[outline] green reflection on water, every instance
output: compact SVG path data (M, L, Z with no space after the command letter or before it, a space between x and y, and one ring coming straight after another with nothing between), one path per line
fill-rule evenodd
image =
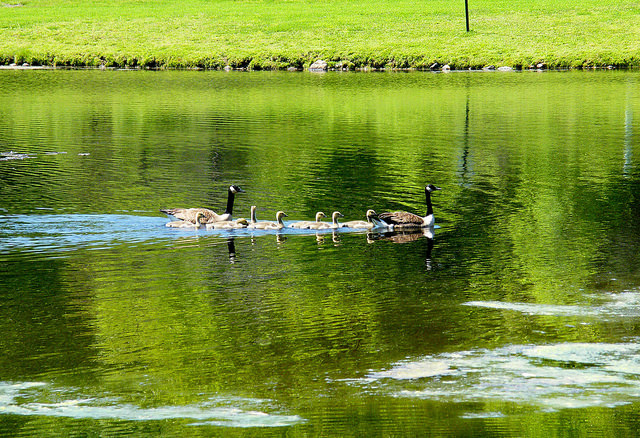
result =
M637 147L638 75L634 72L519 74L310 74L193 72L0 72L0 152L15 151L28 157L0 161L0 207L5 214L24 214L35 229L13 228L11 233L31 238L28 248L6 232L0 233L0 349L0 382L46 384L30 399L23 393L3 409L34 403L72 403L80 397L93 398L86 417L0 415L0 429L24 435L57 427L76 433L106 427L114 433L207 434L220 425L191 426L186 412L134 421L131 416L169 407L238 409L233 427L254 427L255 434L406 435L430 430L439 435L515 433L537 435L587 431L583 423L616 432L635 430L638 398L626 390L609 408L597 404L548 412L537 408L536 398L481 398L466 399L453 392L444 400L399 396L403 390L420 394L442 385L465 386L466 380L444 373L393 383L383 379L368 387L348 383L426 357L473 351L502 351L512 345L628 343L638 337L636 301L614 301L623 311L602 316L596 311L609 293L638 291L638 188ZM281 208L293 219L309 219L318 211L340 210L349 219L361 218L366 209L424 211L422 187L432 181L445 189L434 196L438 228L432 243L423 236L401 243L359 233L315 235L243 235L234 240L235 259L225 236L208 232L174 233L151 221L137 223L146 233L112 240L102 228L89 246L69 238L79 227L63 221L52 236L67 243L45 247L34 218L93 213L119 231L115 215L160 216L157 208L203 205L224 209L227 185L234 182L247 192L236 197L235 216L248 216L249 205L258 205L258 218L269 219ZM273 432L251 424L253 409L275 422L282 418L300 418ZM104 406L129 407L129 412L96 419L95 410ZM623 385L640 372L632 362L620 378ZM515 353L504 360L511 365L521 359ZM616 387L602 385L608 395Z

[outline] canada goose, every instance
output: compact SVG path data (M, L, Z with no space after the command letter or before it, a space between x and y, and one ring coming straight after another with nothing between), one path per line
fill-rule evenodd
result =
M341 224L342 227L354 228L369 229L382 226L386 227L387 226L377 219L377 214L373 209L368 209L366 215L367 221L358 220L354 221L348 221Z
M201 223L204 218L204 214L201 212L196 212L195 218L194 222L186 220L181 220L169 222L166 225L166 227L176 228L193 229L197 229L201 227L203 223Z
M427 227L433 227L435 223L434 219L433 210L431 199L431 193L437 190L441 190L442 189L432 184L430 184L425 187L425 192L427 209L426 216L422 217L412 213L402 211L394 212L386 212L378 215L379 220L383 223L390 229L394 230L422 228Z
M323 212L319 211L318 213L317 211L315 218L315 222L313 221L301 221L295 222L290 224L289 227L294 228L307 228L311 224L317 223L321 223L321 219L326 216Z
M338 217L342 217L345 216L338 211L334 211L332 215L332 223L327 223L323 222L315 223L310 224L308 228L311 229L335 229L340 228L341 225L338 222Z
M246 228L250 223L244 218L239 218L232 221L219 221L211 223L206 223L206 227L208 230L215 229L231 229Z
M276 214L276 222L266 221L257 222L251 227L255 229L274 230L278 230L284 228L283 218L288 216L282 211L278 211Z
M228 190L228 194L226 210L223 214L218 214L211 210L206 208L187 208L161 209L160 211L166 214L174 216L175 218L187 221L194 222L197 212L202 212L205 219L204 223L210 223L220 221L228 221L232 219L232 213L235 195L235 194L244 192L241 188L236 185L231 185Z

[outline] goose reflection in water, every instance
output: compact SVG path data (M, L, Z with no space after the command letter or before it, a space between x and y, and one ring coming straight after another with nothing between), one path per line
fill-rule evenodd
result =
M230 263L233 264L237 261L236 254L235 239L235 237L228 238L226 242L227 244L229 260ZM279 245L283 243L287 237L280 234L276 234L276 243ZM254 239L252 238L251 242L253 246L255 243Z
M431 270L434 268L431 256L434 244L434 228L429 227L418 230L397 231L375 232L371 232L367 233L367 243L373 243L377 241L389 241L400 244L414 242L422 238L427 238L427 246L425 258L425 266L427 270Z
M434 244L434 228L425 228L420 230L390 231L370 232L366 233L367 243L373 243L377 241L387 241L400 244L415 242L423 238L427 239L427 246L425 258L425 265L427 270L432 270L434 267L431 256L432 251ZM328 242L330 237L332 245L337 247L342 245L341 232L337 230L331 230L331 232L322 232L308 233L307 236L314 236L319 247ZM235 242L236 236L226 239L229 255L229 260L233 265L237 260ZM287 233L277 232L275 235L275 241L280 249L287 239ZM257 236L251 234L250 245L255 245L257 241ZM295 233L299 236L304 234Z
M407 243L416 241L423 237L433 240L434 236L434 228L428 228L400 231L376 231L367 233L367 243L373 243L380 240L389 241L396 243Z
M280 233L276 233L275 236L276 240L276 244L279 245L283 244L287 239L287 235ZM254 235L251 235L251 237L250 241L252 246L256 245L258 237Z
M236 259L235 239L234 238L231 238L227 239L227 244L229 255L229 260L231 264L235 263Z

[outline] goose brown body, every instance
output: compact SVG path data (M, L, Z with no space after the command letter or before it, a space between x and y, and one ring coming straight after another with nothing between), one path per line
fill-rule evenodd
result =
M200 221L207 223L211 223L219 221L228 221L232 220L232 213L235 195L244 191L236 185L231 185L228 190L227 205L225 212L223 214L219 214L212 210L207 208L183 208L161 209L160 211L166 214L173 216L177 219L194 223L195 223L197 214L202 214L203 219Z
M204 217L201 212L197 212L194 217L192 221L183 220L173 221L166 224L166 227L174 228L197 229L201 227L204 221L203 219Z
M388 225L398 226L402 226L419 228L425 226L425 218L413 213L408 212L404 211L398 211L394 212L387 212L379 214L378 217L379 219Z
M204 219L204 223L209 223L217 221L222 220L220 215L209 209L203 208L178 208L174 209L165 209L159 210L162 212L172 216L179 220L194 223L196 222L196 216L201 215Z

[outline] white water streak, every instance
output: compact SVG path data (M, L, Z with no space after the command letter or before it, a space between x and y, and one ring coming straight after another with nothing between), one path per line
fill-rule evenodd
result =
M8 414L30 416L45 416L100 420L104 419L134 421L152 421L177 419L198 420L188 425L196 426L209 425L235 427L278 427L294 425L305 422L300 416L272 414L256 410L247 410L232 406L216 406L223 403L229 405L229 400L214 400L194 405L144 408L112 399L88 398L68 398L62 401L52 402L37 401L37 399L46 397L45 393L53 391L60 392L60 390L52 389L47 384L39 382L0 382L0 414ZM262 402L258 400L234 399L233 401L243 404L258 404ZM36 401L27 401L35 398Z
M375 387L399 397L411 397L453 402L480 402L491 400L536 406L544 410L595 407L612 407L640 401L640 344L636 343L560 343L548 345L516 345L490 350L483 349L427 356L416 360L398 362L389 369L370 373L364 378L348 381L352 384Z
M606 294L602 298L606 301L600 305L561 305L549 304L508 302L494 301L470 301L462 304L466 306L487 308L501 310L509 310L529 315L572 317L585 317L605 319L612 318L617 318L640 317L640 292L627 292Z

